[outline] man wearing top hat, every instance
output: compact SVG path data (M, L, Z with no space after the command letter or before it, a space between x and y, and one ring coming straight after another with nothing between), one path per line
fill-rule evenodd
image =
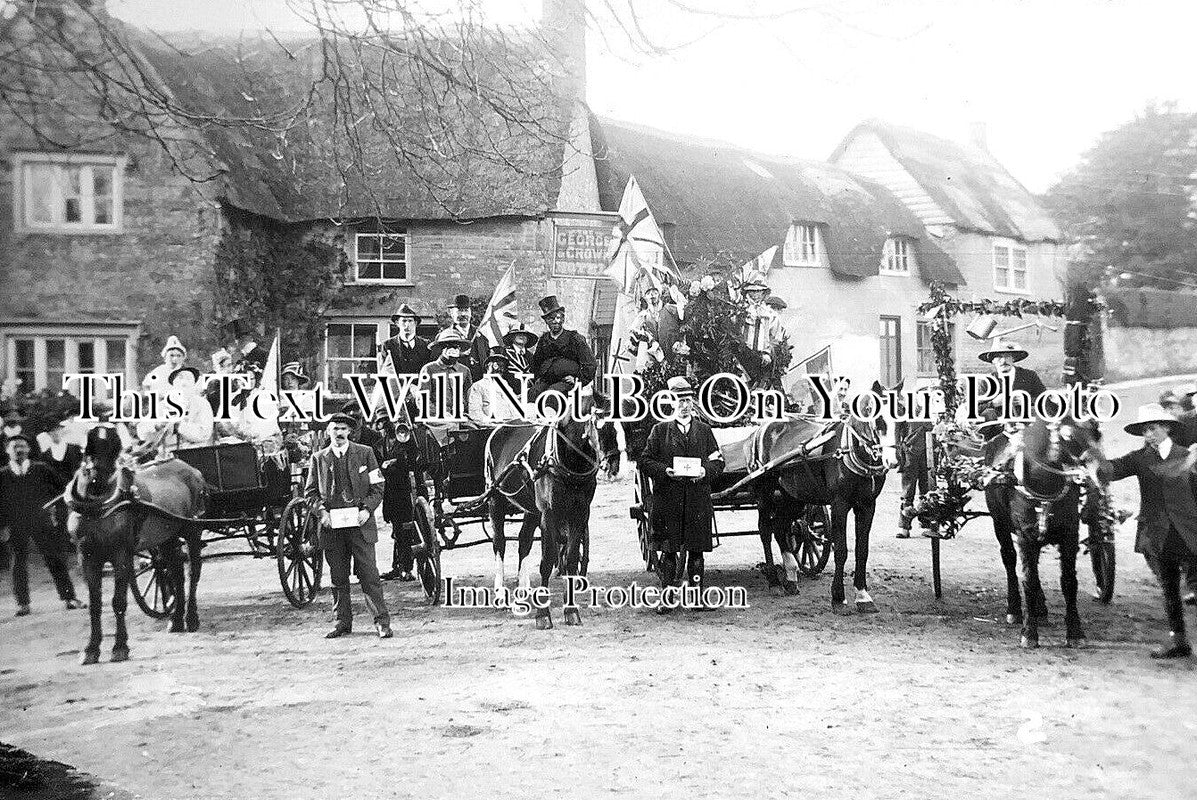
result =
M7 542L13 556L12 567L13 594L17 604L17 617L30 614L30 593L28 579L28 559L31 541L41 553L61 599L69 610L83 605L77 600L66 559L70 549L69 540L60 538L48 511L42 507L64 489L66 483L47 465L29 458L31 446L29 438L23 432L6 436L5 448L9 462L0 469L0 542Z
M549 388L568 394L577 385L584 387L592 382L598 369L594 354L586 340L579 332L563 328L567 309L560 305L556 296L549 296L540 300L539 304L548 332L539 339L529 365L534 381L528 397L533 398Z
M311 502L318 502L322 510L319 543L329 567L336 624L325 638L339 638L352 632L353 616L349 582L351 564L372 615L379 639L393 636L376 561L375 546L378 536L373 514L382 499L384 481L374 452L370 447L349 441L355 420L344 414L334 414L327 425L329 445L312 455L304 495Z
M477 328L472 322L472 312L469 295L457 294L447 309L451 323L450 328L466 345L460 355L461 362L469 371L471 380L478 380L484 372L485 362L489 349L489 344L485 336L479 335Z
M1176 444L1172 437L1178 425L1178 421L1159 404L1149 404L1139 408L1137 421L1125 426L1126 432L1143 437L1143 447L1113 460L1102 461L1099 472L1104 480L1115 481L1133 476L1139 478L1140 508L1135 550L1143 554L1161 584L1170 632L1169 640L1150 655L1155 658L1169 659L1189 656L1192 651L1185 632L1184 611L1180 591L1182 570L1197 558L1197 501L1194 497L1192 475L1197 454Z
M658 574L664 587L682 587L685 581L701 593L704 575L704 553L713 550L713 508L711 496L711 481L722 473L724 465L722 454L710 426L694 415L694 389L684 377L670 378L666 386L680 399L676 420L658 422L653 427L638 462L639 468L652 480L651 525L654 548L662 552ZM699 467L695 474L677 474L677 458L696 459ZM657 613L668 613L676 603L663 600Z
M994 341L989 349L979 354L978 358L990 364L992 368L991 376L1002 382L1008 376L1012 381L1011 393L1020 390L1027 393L1032 404L1046 389L1036 371L1015 365L1028 357L1029 353L1014 342L999 340ZM978 405L978 412L988 421L1011 418L1018 412L1023 416L1033 416L1033 408L1021 409L1005 409L1000 395L997 399L984 401ZM999 383L999 393L1003 384Z
M433 360L428 341L416 334L420 320L419 316L410 305L404 302L390 319L398 327L398 333L383 343L383 364L389 359L396 375L418 374L423 366Z

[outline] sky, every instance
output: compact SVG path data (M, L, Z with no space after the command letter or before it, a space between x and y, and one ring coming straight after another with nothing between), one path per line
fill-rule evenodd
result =
M1181 109L1197 109L1197 86L1192 67L1192 32L1197 29L1197 3L1184 0L743 0L588 0L592 17L588 39L588 102L597 114L689 135L721 140L766 153L824 160L857 122L875 117L967 142L974 123L984 123L990 152L1031 191L1042 192L1077 162L1102 133L1130 119L1151 101L1176 101ZM285 0L107 0L113 14L132 23L159 31L200 30L229 33L244 29L297 30L300 24ZM533 25L540 12L540 0L478 0L487 19L498 24ZM610 8L625 10L631 2L658 53L646 53L614 24ZM753 19L728 19L693 11L722 8Z

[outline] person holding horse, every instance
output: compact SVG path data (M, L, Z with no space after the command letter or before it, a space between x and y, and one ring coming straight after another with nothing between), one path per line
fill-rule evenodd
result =
M60 598L68 609L80 608L69 572L67 554L70 550L70 541L60 536L43 505L62 492L66 482L46 464L30 460L30 440L24 433L8 435L5 445L8 463L0 469L0 542L7 541L12 553L12 570L13 592L17 605L16 617L31 614L31 602L28 578L28 561L30 542L34 543L42 555Z
M376 562L375 547L378 535L373 515L382 499L384 481L374 451L369 447L351 442L349 438L355 423L347 414L334 414L328 424L329 445L312 456L305 488L305 496L309 502L318 503L321 509L319 541L329 567L336 624L325 638L339 638L352 632L353 614L349 585L349 575L351 564L372 615L379 638L389 638L393 635Z
M547 296L539 301L543 319L548 329L548 333L540 338L529 366L535 380L529 394L531 400L550 388L568 394L576 386L586 387L593 381L597 370L597 362L588 342L579 332L565 329L566 308L560 304L556 296Z
M695 416L695 396L693 387L684 377L674 377L667 382L668 389L676 394L679 399L675 420L656 422L649 435L648 441L638 460L639 467L652 481L651 522L654 548L661 551L659 575L666 590L673 586L674 598L664 597L656 612L666 615L678 605L677 594L685 582L702 596L705 567L703 555L713 549L713 510L711 482L722 473L724 465L722 453L709 425Z
M1190 656L1193 650L1186 636L1183 605L1180 592L1182 570L1197 559L1197 501L1194 497L1192 477L1197 457L1197 451L1184 449L1174 441L1173 436L1179 426L1178 421L1159 404L1147 404L1139 408L1136 422L1124 426L1127 432L1143 438L1143 447L1118 458L1100 462L1099 474L1103 480L1115 481L1134 476L1139 481L1140 503L1135 550L1143 555L1160 582L1170 631L1167 643L1150 653L1153 658L1170 659Z

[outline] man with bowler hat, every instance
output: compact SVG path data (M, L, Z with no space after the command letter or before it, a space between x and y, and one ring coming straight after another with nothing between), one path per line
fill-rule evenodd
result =
M469 295L457 294L447 308L451 323L449 330L466 343L461 353L460 360L468 369L472 381L479 380L484 373L485 362L489 349L489 343L484 335L480 335L476 326L472 321L472 310Z
M340 413L332 416L328 424L329 445L312 456L304 494L309 501L318 502L322 510L319 542L329 567L336 624L325 638L339 638L352 632L353 614L350 596L349 575L351 564L372 615L379 639L393 636L376 562L375 547L378 535L373 515L382 499L384 481L374 452L370 447L352 442L349 437L356 421L347 415Z

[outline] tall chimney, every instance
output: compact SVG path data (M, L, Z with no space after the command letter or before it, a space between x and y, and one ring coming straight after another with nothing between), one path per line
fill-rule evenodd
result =
M560 70L565 81L564 89L570 99L585 103L586 95L586 0L542 0L542 11L541 24L544 37L552 52L554 60L553 70Z
M987 137L987 124L983 121L975 121L970 124L970 136L971 144L976 148L987 153L989 152Z

